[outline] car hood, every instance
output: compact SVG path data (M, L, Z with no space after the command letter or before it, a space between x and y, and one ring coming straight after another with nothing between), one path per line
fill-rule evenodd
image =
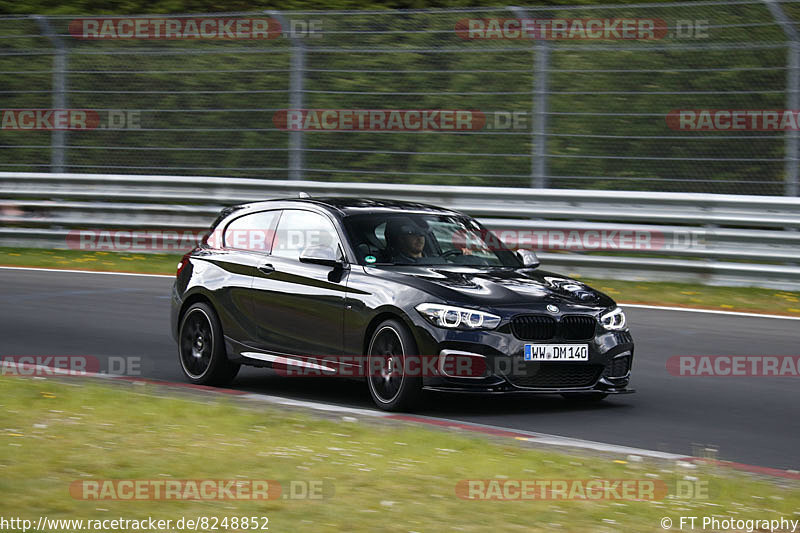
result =
M503 307L537 304L559 304L575 307L596 308L616 305L610 297L576 280L557 274L536 269L482 268L459 266L435 266L374 266L366 269L369 274L412 286L456 305Z

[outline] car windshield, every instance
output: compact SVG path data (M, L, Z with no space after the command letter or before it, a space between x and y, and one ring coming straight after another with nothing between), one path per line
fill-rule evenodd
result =
M351 243L357 254L359 263L363 265L462 265L517 268L523 265L514 253L505 248L496 236L484 228L472 218L461 216L397 212L353 215L344 218L344 225Z

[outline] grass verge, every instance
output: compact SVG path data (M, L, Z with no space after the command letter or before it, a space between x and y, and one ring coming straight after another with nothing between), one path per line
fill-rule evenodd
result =
M595 288L605 292L618 301L633 304L642 304L702 308L726 311L735 311L800 316L800 292L782 291L771 289L743 287L709 286L670 282L636 282L579 278Z
M779 291L771 289L709 286L668 282L637 282L579 278L621 302L668 306L678 306L800 316L800 292ZM173 275L181 254L130 254L118 252L93 252L77 250L60 250L0 248L0 266L17 266L130 272Z
M361 419L338 420L313 418L302 412L238 405L235 400L213 396L194 398L156 397L149 386L136 385L138 393L122 387L60 381L0 378L0 501L13 502L5 513L36 521L40 515L53 519L140 519L150 517L176 520L181 517L269 517L269 531L487 531L556 531L574 532L661 531L660 520L669 516L674 522L681 516L732 516L742 518L798 518L800 487L792 481L759 480L744 474L703 466L689 471L674 463L623 462L609 458L583 457L527 448L518 441L493 441L480 437ZM454 488L461 479L663 479L669 488L678 480L706 481L709 497L679 498L673 492L657 501L567 500L529 501L477 501L458 498ZM325 485L325 499L293 499L201 501L152 500L92 501L72 498L69 488L74 481L107 479L168 480L232 479L281 481L282 486L320 481Z
M177 264L183 254L132 253L57 249L53 250L34 248L0 248L0 266L12 266L46 268L90 270L174 275Z

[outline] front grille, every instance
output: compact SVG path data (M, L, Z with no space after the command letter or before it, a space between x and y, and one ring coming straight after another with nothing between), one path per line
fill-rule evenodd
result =
M516 317L512 320L512 331L515 336L522 340L547 340L555 337L556 327L556 322L554 318L546 315L524 315Z
M584 315L567 315L562 317L560 324L560 329L561 337L567 340L581 340L590 339L594 337L597 320L593 317Z
M630 355L613 358L612 361L604 368L603 377L624 377L630 371Z
M603 369L601 365L592 365L581 363L544 363L526 363L523 368L524 374L512 375L507 376L510 382L515 386L529 388L560 388L589 387L596 383Z
M567 315L562 317L559 323L553 317L545 315L521 315L514 318L511 323L513 335L521 340L546 340L553 339L556 335L565 340L588 340L594 337L597 322L594 317L586 315Z

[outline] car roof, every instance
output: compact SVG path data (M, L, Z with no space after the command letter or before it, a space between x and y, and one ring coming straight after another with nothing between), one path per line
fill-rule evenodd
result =
M447 209L423 203L385 199L378 199L358 197L311 197L307 198L292 198L274 199L250 203L236 206L240 209L253 209L274 207L279 208L289 208L293 206L316 205L336 212L341 216L349 216L355 214L364 214L380 212L409 212L460 215L460 213Z

